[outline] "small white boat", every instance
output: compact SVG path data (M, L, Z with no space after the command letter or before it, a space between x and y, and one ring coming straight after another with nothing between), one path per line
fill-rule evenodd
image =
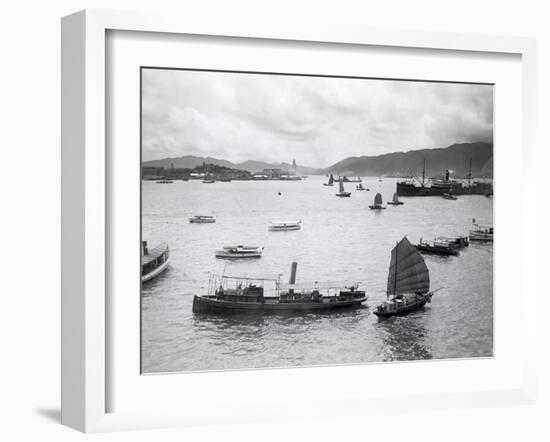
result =
M232 258L230 259L239 258L260 258L263 251L263 247L261 248L256 246L240 245L235 245L233 246L224 246L222 250L217 250L215 253L216 258Z
M197 216L190 217L189 220L190 223L215 223L216 221L216 217L214 216L200 215L195 215Z
M299 230L301 229L301 225L302 221L300 220L298 221L280 221L276 222L272 221L268 227L269 232L270 231L280 231Z
M147 241L143 241L142 244L141 269L141 281L146 282L152 279L164 271L168 267L169 261L169 249L167 244L163 243L160 244L151 250L148 249Z
M492 226L488 226L477 224L474 219L472 228L469 233L469 237L470 241L482 241L491 242L493 241L494 229Z

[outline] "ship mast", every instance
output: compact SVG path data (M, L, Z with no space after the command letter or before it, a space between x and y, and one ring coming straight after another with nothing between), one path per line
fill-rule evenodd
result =
M469 166L468 183L469 188L471 185L472 169L472 158L470 158Z
M425 185L425 164L426 162L424 157L423 165L422 182L422 187L426 186Z
M395 261L394 280L394 284L393 295L395 299L396 294L397 276L397 261L398 251L397 249L398 243L397 243L395 251Z

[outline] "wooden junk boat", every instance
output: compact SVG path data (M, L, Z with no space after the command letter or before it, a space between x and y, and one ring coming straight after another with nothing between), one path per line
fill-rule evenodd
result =
M169 263L169 249L167 244L162 243L150 250L148 248L147 241L142 241L141 271L141 281L146 282L157 276L167 268Z
M331 173L328 181L329 182L322 184L325 186L333 186L334 184L334 178L332 174Z
M224 246L222 250L217 250L215 253L216 258L239 259L256 258L260 258L263 251L263 247L242 245L236 245L232 246Z
M275 313L317 311L324 311L336 309L357 307L368 299L364 291L357 290L358 284L340 286L336 284L327 283L321 288L319 283L307 284L296 284L296 277L297 263L293 261L291 269L291 276L288 284L281 283L279 279L256 279L252 278L211 275L208 287L208 294L203 296L195 295L193 301L193 313L205 314L210 313ZM264 292L264 286L266 282L275 282L274 296L266 296Z
M419 244L415 247L420 251L426 253L444 255L449 255L458 256L459 252L458 248L454 245L450 243L446 240L436 238L432 241L428 241L421 238Z
M434 292L430 292L430 282L429 271L422 256L405 236L394 248L391 253L391 260L388 274L387 289L387 300L385 301L374 310L374 314L380 317L403 315L422 308L425 304L430 302Z
M392 201L387 202L388 205L403 205L404 203L400 201L398 196L397 192L394 192Z
M369 205L369 208L372 210L379 210L386 209L386 207L382 205L382 195L379 193L378 192L375 196L373 205Z
M342 180L340 180L339 183L339 191L336 195L336 196L341 197L349 197L351 196L351 192L346 192L344 188L344 185Z

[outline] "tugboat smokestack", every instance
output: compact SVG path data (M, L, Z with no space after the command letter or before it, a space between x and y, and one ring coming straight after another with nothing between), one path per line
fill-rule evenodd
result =
M143 254L146 255L148 255L148 248L147 241L142 241Z
M292 262L291 268L291 272L289 282L289 284L295 284L296 280L297 266L297 262Z

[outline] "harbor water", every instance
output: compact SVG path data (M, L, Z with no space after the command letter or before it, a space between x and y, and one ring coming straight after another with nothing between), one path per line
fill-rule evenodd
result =
M405 234L414 245L422 238L468 234L473 217L481 224L493 224L493 199L480 195L459 196L456 201L435 197L402 197L404 204L377 211L369 210L377 191L382 194L385 206L392 197L397 179L363 178L363 186L371 191L355 191L356 183L347 183L344 190L353 192L350 198L337 198L338 186L322 186L327 177L312 176L301 181L239 181L204 184L200 181L176 181L172 184L158 184L152 181L142 181L142 236L152 248L161 241L170 246L170 266L163 274L142 286L142 373L302 366L433 359L488 357L493 356L493 243L472 243L457 256L424 255L430 274L432 290L436 290L431 303L421 310L406 316L378 319L371 311L386 298L386 287L391 250ZM324 313L244 316L204 316L192 314L193 295L206 295L210 273L259 278L280 278L287 282L292 261L298 262L297 282L358 282L369 298L363 308ZM260 259L226 260L215 258L215 250L232 243L265 247ZM268 232L269 221L302 221L302 230L283 232ZM189 216L214 215L218 220L212 224L189 224ZM274 288L273 283L266 283L267 293Z

